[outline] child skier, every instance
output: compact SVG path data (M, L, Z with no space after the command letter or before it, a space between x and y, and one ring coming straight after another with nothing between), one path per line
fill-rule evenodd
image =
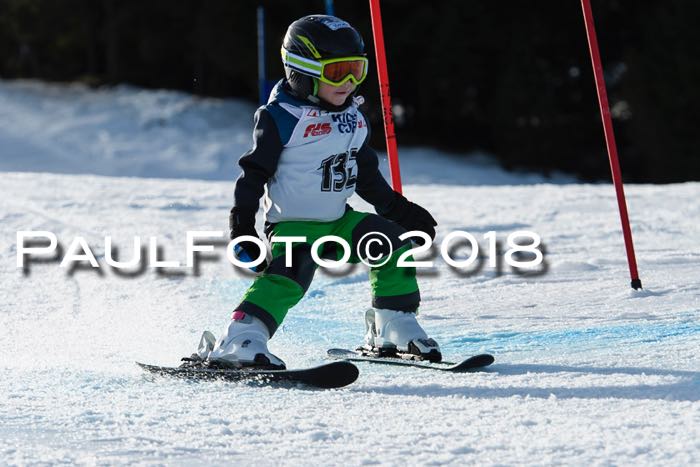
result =
M267 104L259 108L255 114L254 145L238 162L243 171L235 186L235 202L230 215L231 239L246 235L258 237L254 221L263 194L267 236L306 236L306 242L292 244L292 267L285 267L285 243L272 243L271 262L256 269L262 272L247 291L222 336L214 343L212 335L200 343L199 355L206 365L246 367L285 368L284 362L268 350L267 343L291 308L303 297L311 282L317 266L311 256L311 243L324 235L336 235L347 241L352 247L351 263L360 261L354 254L358 241L368 232L381 232L391 240L393 251L385 265L369 268L373 308L365 313L366 332L365 347L381 354L409 353L435 362L442 358L437 343L428 337L415 318L420 298L414 268L396 267L398 257L410 247L410 242L398 240L405 231L421 230L434 239L436 222L428 211L393 191L379 171L377 154L369 147L369 129L365 118L358 108L363 99L356 96L359 84L366 78L368 65L362 38L347 22L333 16L310 15L293 22L287 30L281 51L286 77L276 85ZM355 211L346 202L354 192L374 206L379 215ZM260 251L254 242L241 242L236 252L239 259L258 258ZM337 260L342 250L333 243L325 243L321 257ZM388 249L378 250L375 244L370 256L388 255Z

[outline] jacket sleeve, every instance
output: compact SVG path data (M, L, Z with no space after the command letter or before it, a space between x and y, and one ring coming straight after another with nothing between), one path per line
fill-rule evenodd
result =
M254 217L259 207L259 201L264 192L264 187L268 180L275 174L281 153L283 148L278 129L270 113L264 108L259 108L255 115L255 124L253 136L254 143L252 148L241 157L238 162L243 171L236 181L234 193L234 206L237 211L249 217Z
M391 187L380 172L379 167L378 157L376 153L369 145L370 134L369 130L364 143L358 151L356 155L358 170L356 189L356 193L363 199L374 206L378 214L382 215L391 210L398 194Z

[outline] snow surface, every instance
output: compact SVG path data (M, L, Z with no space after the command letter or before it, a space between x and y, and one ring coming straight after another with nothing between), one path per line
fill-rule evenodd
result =
M526 229L540 233L546 248L546 267L537 275L523 276L504 266L500 272L487 265L460 275L441 262L421 275L422 322L450 360L479 352L493 352L498 360L489 370L464 375L360 364L360 379L348 388L324 391L295 387L261 387L248 383L195 383L143 375L133 361L170 365L194 350L202 329L220 332L252 277L229 266L218 246L219 260L202 262L199 274L159 274L149 268L128 278L104 265L104 237L110 234L125 259L133 253L132 236L157 236L166 259L184 262L186 230L226 230L235 174L234 161L250 141L252 106L234 101L200 100L176 93L125 88L91 91L78 87L0 81L0 266L0 421L0 463L104 463L320 465L476 464L691 465L700 463L700 260L700 183L626 187L644 291L631 290L613 190L610 185L578 185L559 175L554 185L538 175L504 173L487 161L460 163L429 149L401 152L406 195L429 209L439 221L438 240L456 228L474 233L485 248L484 232L496 230L501 241L512 231ZM365 268L341 277L319 272L305 298L293 309L270 345L292 367L322 362L326 348L356 346L363 334L362 314L370 302ZM99 272L86 268L68 272L54 262L31 264L27 275L15 267L17 230L51 230L65 249L76 236L84 236L102 264ZM361 200L352 200L357 209L369 209Z

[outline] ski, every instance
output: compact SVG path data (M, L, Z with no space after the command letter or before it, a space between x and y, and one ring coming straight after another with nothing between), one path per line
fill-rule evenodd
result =
M289 383L300 383L312 387L327 389L344 387L352 383L358 378L359 372L358 367L347 361L339 361L308 368L287 370L235 369L220 369L201 367L167 367L152 365L136 362L136 364L146 371L158 375L199 380L257 381L264 384Z
M445 362L431 363L420 360L414 360L397 357L383 357L367 355L359 350L353 350L334 348L327 351L329 357L346 361L363 362L401 366L405 366L449 372L464 372L485 367L491 365L495 360L493 356L488 354L481 354L472 356L459 362Z

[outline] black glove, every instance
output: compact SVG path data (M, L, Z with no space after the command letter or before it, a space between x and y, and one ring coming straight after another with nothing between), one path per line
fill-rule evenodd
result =
M230 232L230 237L232 240L243 235L248 235L260 238L255 228L255 211L246 211L235 207L231 209L229 220ZM256 259L261 253L259 246L253 242L245 241L237 244L234 251L238 259L243 262L250 262ZM260 265L250 268L253 272L262 272L267 266L267 261L265 259Z
M397 223L408 231L418 230L427 233L433 240L436 234L435 227L438 223L427 210L415 203L409 201L402 195L396 192L396 197L390 206L389 210L383 213L382 216ZM415 237L414 241L420 245L424 244L423 240Z

